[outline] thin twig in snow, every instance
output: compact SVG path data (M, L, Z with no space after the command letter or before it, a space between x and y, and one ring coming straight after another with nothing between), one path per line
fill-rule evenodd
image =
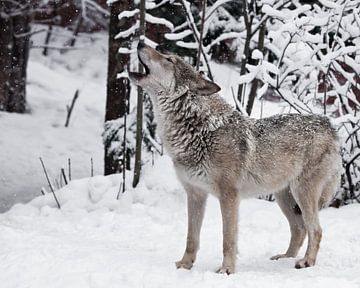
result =
M67 181L64 168L61 168L61 173L64 180L65 185L69 184L68 183L68 181Z
M74 106L79 94L79 90L77 89L72 100L72 102L70 106L67 105L66 107L67 111L67 116L66 120L65 127L68 127L70 119Z
M93 159L91 156L91 177L95 176L94 175L93 166Z
M48 182L48 184L53 195L59 209L61 209L60 203L59 202L57 198L53 188L50 181L49 177L42 159L41 157L39 158L43 168L46 178Z
M117 198L115 199L119 200L121 192L122 193L124 192L122 191L121 191L124 186L122 181L121 183L120 181L119 190L118 188Z
M71 160L72 159L68 158L68 169L69 181L71 181Z

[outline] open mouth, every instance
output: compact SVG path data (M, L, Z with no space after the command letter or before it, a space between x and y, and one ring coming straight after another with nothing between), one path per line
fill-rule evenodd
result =
M143 66L145 71L144 72L146 73L133 72L129 72L130 79L137 81L138 81L146 77L150 74L150 70L149 68L141 58L139 54L138 57L138 58L140 62Z

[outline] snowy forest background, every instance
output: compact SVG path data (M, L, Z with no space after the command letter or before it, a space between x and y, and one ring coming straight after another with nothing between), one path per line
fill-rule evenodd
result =
M360 184L360 17L360 2L356 0L145 0L0 0L0 287L130 287L316 287L360 287L360 224L359 220ZM236 274L228 276L212 273L221 261L221 216L219 206L214 198L209 196L198 259L191 271L175 270L174 262L181 256L186 237L186 196L175 175L171 160L164 151L156 130L157 125L149 97L129 82L128 71L142 71L135 52L139 41L163 51L178 54L221 87L220 95L244 115L259 118L281 113L323 114L329 117L339 133L343 163L342 182L330 208L320 212L320 219L324 234L316 266L299 271L294 269L294 258L270 262L269 257L282 251L288 243L290 235L286 219L273 202L255 199L241 201ZM299 253L304 255L306 246Z
M67 0L40 1L26 0L9 1L5 0L1 2L0 33L0 111L23 113L30 117L38 111L27 95L27 90L34 90L33 74L42 72L31 68L31 57L44 62L67 62L68 70L75 69L76 57L83 57L77 65L86 65L90 62L84 55L91 57L101 57L102 74L98 82L107 87L93 97L106 98L103 136L104 150L104 164L96 152L85 153L89 159L73 160L73 167L80 177L87 176L83 169L100 174L103 166L105 175L127 171L135 177L120 189L126 189L126 185L137 186L141 172L141 166L155 161L157 154L163 155L162 145L156 134L156 125L149 97L130 84L126 72L142 69L137 60L135 47L143 33L147 44L160 50L179 54L205 74L210 80L223 81L216 74L237 73L239 77L229 77L221 85L227 87L221 92L224 97L246 116L261 117L277 113L314 113L326 115L331 118L338 129L342 145L343 167L342 186L333 204L337 206L360 200L360 157L360 125L359 120L360 82L359 39L360 29L359 2L346 0L330 1L278 1L274 0L250 1L211 0L207 1L141 1ZM37 156L32 152L18 162L13 169L5 157L10 157L12 163L17 162L17 151L3 149L2 157L3 207L18 201L28 200L35 196L31 192L25 196L23 192L25 183L16 181L23 171L35 177L44 177L33 171L27 171L24 162L35 162L40 157L49 162L55 188L61 188L70 176L63 168L71 169L71 153L65 150L59 155L51 155L51 159L40 149ZM89 98L80 87L88 84L74 83L73 91L67 91L67 102L61 110L70 137L65 141L71 143L72 111L75 119L85 101L77 103L77 98ZM43 121L38 130L30 131L26 138L20 138L22 150L30 142L42 141L38 134L46 125ZM55 75L49 87L65 84ZM84 151L92 139L84 139L84 143L75 148ZM88 51L96 46L102 50L101 55ZM51 109L52 94L46 100ZM254 112L254 105L260 105L260 112ZM1 113L2 118L17 116ZM97 73L94 68L90 67L89 73ZM54 129L51 137L58 137ZM277 105L264 105L267 101ZM8 187L20 184L21 188ZM11 129L11 121L5 129ZM10 137L16 137L16 130ZM29 170L35 169L31 164Z

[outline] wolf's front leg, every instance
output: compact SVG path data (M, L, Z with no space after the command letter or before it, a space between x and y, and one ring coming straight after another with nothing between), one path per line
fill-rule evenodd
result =
M191 269L195 261L197 252L199 249L199 238L206 204L207 194L199 191L189 186L185 187L187 193L188 219L188 225L187 240L185 252L182 259L176 263L176 267L179 268Z
M222 266L216 272L221 273L231 274L235 272L236 257L237 249L238 218L239 197L235 189L232 191L225 191L228 192L220 196L220 202L223 224L223 262Z

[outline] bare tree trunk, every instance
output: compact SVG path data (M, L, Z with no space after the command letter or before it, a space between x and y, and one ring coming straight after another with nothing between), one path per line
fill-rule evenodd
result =
M252 110L258 87L261 81L257 78L253 80L249 96L246 108L246 111L249 116L251 115ZM266 22L264 22L261 27L259 31L258 50L260 50L263 54L264 48L264 42L266 30ZM257 65L259 61L257 61L256 65Z
M1 1L0 4L0 111L7 111L9 98L9 83L11 67L11 57L13 28L11 19L9 15L10 11L9 2Z
M122 42L130 41L130 39L115 39L115 37L119 31L125 30L129 28L133 25L133 19L124 17L120 22L118 18L119 13L125 10L131 10L133 6L132 1L123 0L119 1L116 1L110 4L110 14L109 37L108 66L107 91L106 108L105 121L113 120L124 116L127 112L126 101L129 97L130 93L130 85L128 79L124 77L117 78L117 74L123 72L126 68L131 57L127 54L119 54L118 50L121 46ZM114 159L113 155L109 152L110 144L105 144L104 167L105 167L104 171L105 175L120 172L122 168L121 166L120 159Z
M199 71L200 64L201 60L201 55L203 47L203 34L205 19L205 15L207 2L208 1L204 0L202 2L202 13L200 31L200 35L198 51L196 62L196 70Z
M29 34L31 30L30 25L30 8L29 4L26 4L27 0L24 1L24 12L19 15L13 16L13 29L14 27L12 58L12 70L10 78L10 97L8 105L8 111L11 112L24 113L26 109L26 74L29 52Z
M142 149L143 127L143 92L142 87L138 86L137 109L137 119L136 142L135 161L134 172L133 187L136 187L139 181L141 172L141 155ZM139 33L140 39L138 40L142 42L144 41L143 37L145 37L145 15L146 11L145 8L145 0L141 0L140 5L140 26ZM139 62L139 72L143 74L143 67Z
M0 6L1 15L0 18L0 53L1 57L0 64L0 109L10 112L24 113L26 109L26 73L29 51L30 15L30 6L29 1L25 0L15 2L1 1ZM15 4L19 11L15 14L11 16L14 6L10 6Z
M247 3L247 0L243 0L243 16L246 28L246 36L242 58L240 70L240 75L244 75L246 72L246 65L250 56L250 44L252 36L252 32L251 28L252 24L252 18L249 18L250 11L249 11ZM239 84L237 96L239 103L243 103L245 99L242 99L243 95L243 90L244 84Z

